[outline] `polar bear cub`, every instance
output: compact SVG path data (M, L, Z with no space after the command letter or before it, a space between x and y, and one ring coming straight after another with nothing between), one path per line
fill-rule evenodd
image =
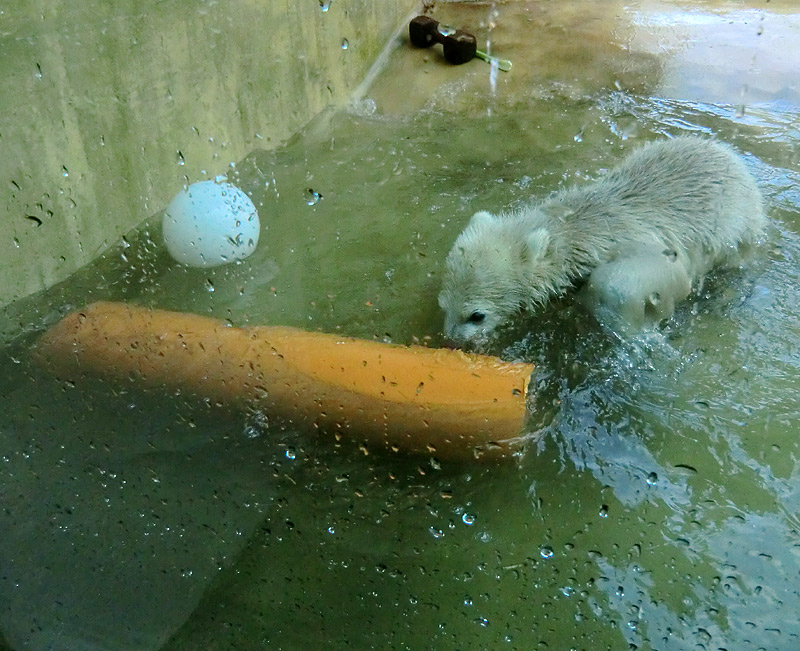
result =
M739 264L742 254L757 244L765 224L762 198L754 179L739 156L727 145L693 135L649 143L629 155L622 163L594 183L557 192L547 200L498 216L482 211L475 214L448 254L439 303L445 314L444 333L457 344L478 344L522 309L535 309L552 297L584 283L581 296L601 322L627 330L652 326L671 315L676 303L685 298L712 268Z

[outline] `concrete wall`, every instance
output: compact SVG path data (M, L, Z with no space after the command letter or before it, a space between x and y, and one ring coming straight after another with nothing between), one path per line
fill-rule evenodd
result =
M388 39L419 2L413 0L325 0L325 11L318 0L135 0L130 2L35 0L8 3L0 13L0 248L0 307L62 280L118 241L121 235L163 207L184 183L220 174L254 148L274 148L329 104L346 101Z

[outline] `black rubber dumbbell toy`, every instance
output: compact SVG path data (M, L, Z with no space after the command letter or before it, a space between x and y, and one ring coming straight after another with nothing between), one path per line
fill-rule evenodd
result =
M409 33L412 44L420 48L428 48L437 43L442 43L445 59L452 64L463 64L475 57L479 58L505 72L510 71L512 66L511 61L497 58L477 49L477 39L472 34L450 27L442 25L437 21L427 16L417 16L409 23Z
M442 25L437 21L427 16L417 16L409 23L409 36L413 45L420 48L428 48L437 43L442 43L445 60L453 64L463 64L473 59L477 52L477 40L475 36L463 31Z

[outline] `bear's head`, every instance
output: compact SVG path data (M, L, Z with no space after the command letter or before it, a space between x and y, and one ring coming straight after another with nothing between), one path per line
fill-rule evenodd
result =
M544 227L525 231L520 221L482 211L475 214L467 227L457 239L447 258L443 285L438 301L445 314L444 334L457 345L469 344L475 346L485 342L495 329L524 307L543 302L548 292L543 288L542 292L531 291L531 279L536 277L547 264L547 252L550 245L550 235Z

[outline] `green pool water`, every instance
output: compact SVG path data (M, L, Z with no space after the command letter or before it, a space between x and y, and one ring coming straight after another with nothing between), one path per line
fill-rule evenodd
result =
M227 178L253 197L264 227L258 251L243 263L210 270L185 269L166 257L156 216L97 263L6 317L0 369L0 627L13 648L305 649L309 648L478 649L796 649L800 644L800 344L800 173L797 118L778 104L755 105L738 117L735 107L684 102L610 90L579 97L557 94L512 106L477 105L458 120L437 102L402 118L370 112L370 105L322 116L289 143L274 152L256 151L231 168ZM442 345L437 295L445 254L471 214L479 209L499 210L597 176L645 140L688 132L714 134L741 151L768 198L771 224L762 249L743 270L713 276L660 332L623 342L601 331L568 297L506 329L489 351L508 359L535 362L526 450L510 463L472 465L374 453L356 440L335 440L323 432L292 430L261 412L234 412L197 397L142 391L137 385L84 378L60 383L32 365L29 354L38 334L62 314L94 300L114 300L215 316L236 325L281 324L392 342Z

